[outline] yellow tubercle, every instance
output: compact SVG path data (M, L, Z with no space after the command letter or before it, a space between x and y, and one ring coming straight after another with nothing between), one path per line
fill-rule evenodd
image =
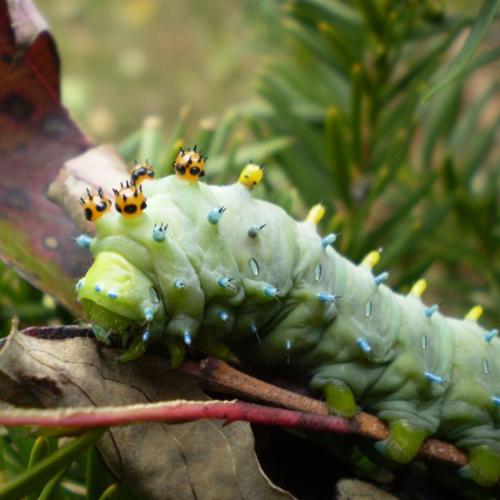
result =
M305 221L307 222L311 222L316 225L322 220L325 214L325 209L324 205L320 204L317 204L310 209L306 217Z
M240 174L238 181L239 183L244 185L247 189L251 190L258 184L262 181L264 173L262 167L256 164L250 163L243 168Z
M483 307L480 305L476 305L466 314L465 319L476 321L480 318L484 311Z
M425 291L427 287L427 281L424 279L419 279L412 287L409 294L414 296L417 297L421 297Z
M370 252L369 252L363 260L362 259L361 265L365 266L371 269L380 261L381 256L381 252L379 250L375 250Z

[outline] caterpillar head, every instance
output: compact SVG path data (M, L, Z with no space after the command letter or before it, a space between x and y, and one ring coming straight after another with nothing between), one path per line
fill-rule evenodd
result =
M197 182L199 178L203 177L205 174L205 162L207 158L202 155L201 153L196 151L196 146L191 150L185 150L181 148L173 164L175 170L176 176L184 180L192 182Z
M153 284L148 277L126 258L114 251L100 251L85 276L76 285L78 298L82 304L86 315L102 327L123 335L127 334L130 329L138 325L150 325L160 329L164 321L164 311L157 293Z
M111 203L110 199L106 196L102 189L103 188L98 188L97 193L91 193L89 189L87 189L87 198L80 198L80 202L82 206L84 217L89 221L95 222L107 212L111 209Z
M126 218L134 218L140 215L144 211L147 206L145 197L142 190L142 186L136 186L130 185L128 181L125 185L122 184L120 190L113 189L115 196L115 209Z
M131 172L131 179L130 183L134 186L139 186L143 182L149 180L154 180L154 174L153 167L147 160L142 163L136 162L135 166Z

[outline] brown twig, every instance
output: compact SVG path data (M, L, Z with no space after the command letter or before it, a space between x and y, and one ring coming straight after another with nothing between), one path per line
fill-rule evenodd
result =
M207 358L201 362L199 368L192 363L185 364L182 370L199 378L205 388L248 399L252 399L303 412L321 415L329 415L327 405L322 401L281 388L258 379L242 372L215 358ZM434 438L429 438L423 444L419 452L420 456L433 460L444 461L460 467L468 463L468 455L453 445ZM344 420L350 424L352 431L360 435L376 440L382 440L387 438L389 433L386 425L376 417L360 411L352 420Z

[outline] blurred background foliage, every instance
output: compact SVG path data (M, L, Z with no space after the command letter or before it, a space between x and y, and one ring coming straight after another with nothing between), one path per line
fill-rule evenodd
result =
M404 292L417 278L426 277L430 283L425 302L442 304L444 312L460 317L475 303L481 303L486 311L482 323L488 328L497 327L500 319L500 206L500 174L498 136L500 122L498 21L494 1L479 2L422 0L301 0L179 1L129 0L101 2L70 0L61 3L39 0L37 4L48 19L63 60L63 97L76 120L96 142L114 142L126 162L148 158L160 174L170 173L172 160L179 146L197 144L208 156L208 182L233 182L245 161L265 162L266 178L256 194L278 203L299 218L304 216L310 206L320 201L328 208L321 230L340 232L339 251L356 261L375 248L384 248L377 271L390 270L390 285ZM9 317L17 313L23 325L73 321L50 298L33 289L7 268L0 269L0 315L2 333L7 333ZM95 463L95 453L89 451L86 474L82 457L64 477L63 488L52 488L58 498L83 497L87 487L95 495L112 482ZM27 468L35 438L10 434L0 439L4 452L0 472L10 477ZM429 91L452 76L454 80L430 96Z
M153 113L162 117L168 129L176 121L180 108L188 104L192 111L189 123L194 126L200 117L217 116L230 104L249 98L252 94L251 83L256 77L262 56L269 47L264 31L254 29L258 20L252 5L266 2L211 0L168 1L146 0L110 0L104 5L99 2L80 0L70 0L60 3L44 0L36 3L46 16L58 44L63 64L63 99L77 121L96 142L118 141L141 123L144 116Z

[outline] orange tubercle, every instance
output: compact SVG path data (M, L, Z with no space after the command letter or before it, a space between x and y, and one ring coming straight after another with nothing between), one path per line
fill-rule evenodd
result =
M205 162L206 160L201 153L196 151L196 146L190 150L185 150L181 148L173 164L175 171L177 177L190 182L196 182L205 175Z
M127 181L126 185L122 185L120 190L113 189L115 196L115 208L120 214L126 218L134 218L140 215L147 207L146 200L142 190L142 186L137 187L132 185Z
M91 193L87 187L87 198L80 198L80 201L84 215L85 219L92 222L95 222L110 210L112 204L110 199L106 195L99 186L97 193Z
M153 166L147 160L141 163L137 162L131 172L131 179L130 183L134 186L139 186L143 182L149 180L154 180L154 173Z

